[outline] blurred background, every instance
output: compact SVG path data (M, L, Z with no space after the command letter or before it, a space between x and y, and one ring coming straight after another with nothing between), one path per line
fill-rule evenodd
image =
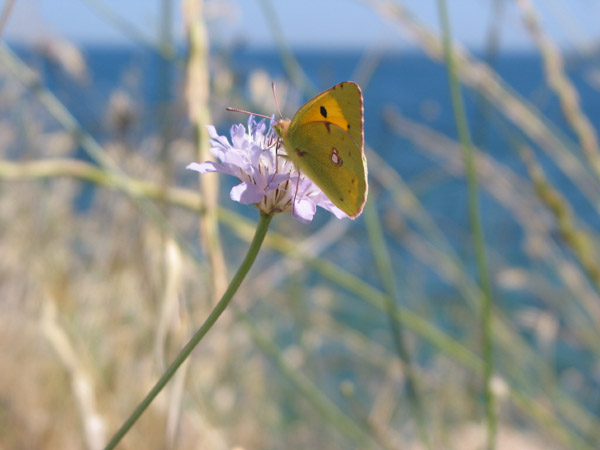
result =
M480 276L469 218L466 178L444 61L439 2L390 0L210 1L8 0L1 4L0 98L0 449L101 449L145 395L217 302L248 248L258 216L256 208L231 202L228 192L238 181L223 175L198 175L185 170L187 163L209 159L206 124L228 137L231 124L248 122L245 116L225 111L227 105L269 115L277 112L270 85L275 80L283 114L289 117L311 96L344 80L358 81L364 94L366 152L369 164L369 204L360 219L339 221L322 209L308 226L284 214L275 217L260 256L226 312L122 442L123 449L474 449L485 448L490 419L486 411L484 372L491 369L498 449L589 449L600 448L600 264L597 229L600 224L600 151L597 137L600 114L599 1L448 0L454 56L465 102L479 186L479 202L491 288L493 366L484 357Z

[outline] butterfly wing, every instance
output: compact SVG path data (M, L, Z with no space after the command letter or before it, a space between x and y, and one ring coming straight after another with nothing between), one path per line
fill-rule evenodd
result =
M294 127L307 122L328 122L334 124L348 132L356 142L358 146L362 149L364 145L363 118L363 100L362 93L358 85L352 82L342 82L323 92L314 97L303 105L298 111L294 117L290 126L290 132L294 133Z
M325 195L339 208L351 217L357 217L362 211L366 198L367 192L366 161L364 161L361 149L346 131L334 125L329 125L329 131L322 133L324 126L322 122L309 122L299 126L302 136L295 140L295 147L298 158L296 163L299 169L321 188Z
M284 141L289 157L310 179L318 185L332 202L351 217L356 217L361 213L367 197L367 166L364 154L363 105L362 94L357 84L350 82L343 82L316 96L301 107L292 120L287 131Z

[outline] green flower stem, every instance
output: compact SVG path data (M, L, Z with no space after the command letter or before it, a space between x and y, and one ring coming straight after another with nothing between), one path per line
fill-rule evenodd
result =
M181 351L147 395L115 434L104 450L114 449L140 417L154 399L162 390L183 363L215 323L220 316L225 310L253 264L265 238L272 216L261 213L254 236L245 258L233 278L226 291L202 325Z
M492 328L492 303L491 286L487 264L485 245L478 204L478 191L477 176L474 159L474 151L471 141L453 56L451 31L446 4L445 0L438 0L438 8L443 35L444 51L447 65L452 102L457 129L461 143L465 167L465 172L467 181L469 217L479 279L482 295L482 309L481 313L484 369L484 392L487 428L487 450L493 450L495 446L497 424L495 400L491 385L493 369Z

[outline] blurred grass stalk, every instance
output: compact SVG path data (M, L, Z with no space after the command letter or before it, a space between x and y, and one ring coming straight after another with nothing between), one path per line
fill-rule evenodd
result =
M593 238L587 233L577 227L569 203L547 180L541 167L536 161L533 151L528 147L524 145L520 149L520 153L540 199L552 213L556 221L561 236L571 249L590 278L594 283L599 292L600 290L600 266L596 260L594 252Z
M486 63L494 69L499 55L503 15L505 0L493 0L492 10L484 45L484 52ZM478 93L475 109L473 130L474 130L473 142L476 147L484 148L490 129L490 123L492 108L489 102L485 99L481 93Z
M172 185L172 173L173 169L172 164L173 157L170 153L172 126L171 118L172 90L172 69L171 59L163 57L162 54L170 54L174 53L173 49L172 25L172 0L161 0L161 8L159 34L158 42L161 50L159 62L159 69L157 72L157 97L159 101L158 110L158 114L160 134L160 144L159 155L164 186ZM165 207L163 213L168 216L168 211Z
M130 178L125 182L103 169L80 160L60 158L49 159L16 163L0 159L0 180L23 180L48 179L64 177L73 178L93 183L97 185L115 189L134 199L144 199L168 202L172 205L183 207L202 215L204 208L202 199L197 193L188 189L176 187L170 187L165 190L164 186L150 181L138 180Z
M540 113L538 109L509 86L486 64L476 59L465 49L456 44L451 48L457 75L464 84L479 92L499 111L543 150L570 179L596 211L600 211L600 205L597 200L597 193L600 189L600 181L590 174L586 166L577 158L578 146L559 129ZM387 0L361 0L373 7L382 17L397 24L400 30L409 34L433 60L444 61L444 49L442 40L423 25L401 4Z
M493 304L483 231L480 218L477 174L474 162L474 150L471 142L466 115L454 64L452 49L452 34L445 0L438 0L438 9L443 34L444 50L447 66L454 115L465 162L465 171L467 180L469 217L481 292L482 349L484 362L484 391L487 431L487 449L492 450L496 447L497 419L496 404L492 387L492 377L494 369L493 353L492 308Z
M208 66L208 38L203 19L203 0L184 0L182 6L188 42L188 58L186 72L186 83L185 92L189 113L189 117L194 129L199 162L213 160L210 148L208 132L206 126L212 123L208 104L209 100L210 84ZM199 177L200 189L202 193L204 208L204 214L200 216L200 234L205 252L211 268L213 284L212 289L212 296L215 302L227 286L227 269L219 236L217 216L216 210L218 205L219 185L218 176Z
M398 320L400 313L396 306L398 295L395 280L400 277L398 270L394 270L391 258L387 249L378 211L375 205L377 200L372 197L365 207L366 224L371 247L374 255L378 273L384 287L386 312L389 321L392 343L401 362L406 378L406 390L420 439L425 448L430 449L431 445L425 417L424 407L417 382L411 356L405 341L405 334L402 324L402 320Z
M84 366L66 331L60 326L57 313L56 300L51 293L47 293L43 301L41 322L40 327L43 334L58 356L70 378L71 389L81 417L87 450L100 450L105 446L107 428L106 419L98 410L96 396L96 388L93 378Z
M13 7L15 2L15 0L7 0L4 5L0 14L0 38L1 38L11 13Z
M596 132L590 121L581 108L577 91L570 79L566 75L562 56L557 48L545 34L540 23L531 0L517 0L516 4L521 8L525 25L530 32L539 50L544 62L545 72L548 84L558 97L565 118L575 133L591 167L593 173L600 181L600 151Z
M164 41L157 42L148 36L133 23L117 13L109 6L105 0L83 0L97 15L116 28L133 42L142 46L158 54L165 60L170 61L175 59L176 55L175 48L171 45L163 45ZM163 17L163 26L165 21L172 21L167 17Z
M182 288L182 253L176 242L166 230L162 230L161 237L162 254L161 287L161 312L158 316L154 344L156 362L160 372L164 371L171 356L165 355L168 335L172 335L174 347L181 348L190 337L186 308L179 309L179 298ZM174 157L171 151L173 138L173 115L172 111L174 102L172 91L173 63L175 52L173 41L173 0L161 0L158 45L159 64L157 92L159 101L158 108L158 115L160 135L159 162L162 174L163 189L168 189L173 183L173 163ZM166 447L175 448L183 406L183 400L190 361L186 360L179 369L169 387L165 442ZM168 218L170 214L170 203L162 201L159 205L164 216Z
M316 88L310 79L306 74L294 56L286 39L279 20L276 13L271 0L259 0L265 19L266 23L270 26L271 32L274 38L274 42L278 50L286 72L292 81L294 85L301 89L302 92L312 97L316 93Z

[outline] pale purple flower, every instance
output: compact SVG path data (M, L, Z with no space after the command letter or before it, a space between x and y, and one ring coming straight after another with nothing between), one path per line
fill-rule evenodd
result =
M267 127L264 119L258 122L250 115L247 132L242 123L231 127L231 144L225 136L219 136L213 126L207 126L212 143L211 152L220 162L190 163L187 168L201 173L220 172L235 176L242 182L230 190L230 198L244 204L254 204L262 211L268 214L290 212L301 221L307 223L312 220L318 206L330 211L338 218L344 218L348 215L336 207L310 179L296 169L293 163L280 156L276 156L278 138L272 127L273 119Z

